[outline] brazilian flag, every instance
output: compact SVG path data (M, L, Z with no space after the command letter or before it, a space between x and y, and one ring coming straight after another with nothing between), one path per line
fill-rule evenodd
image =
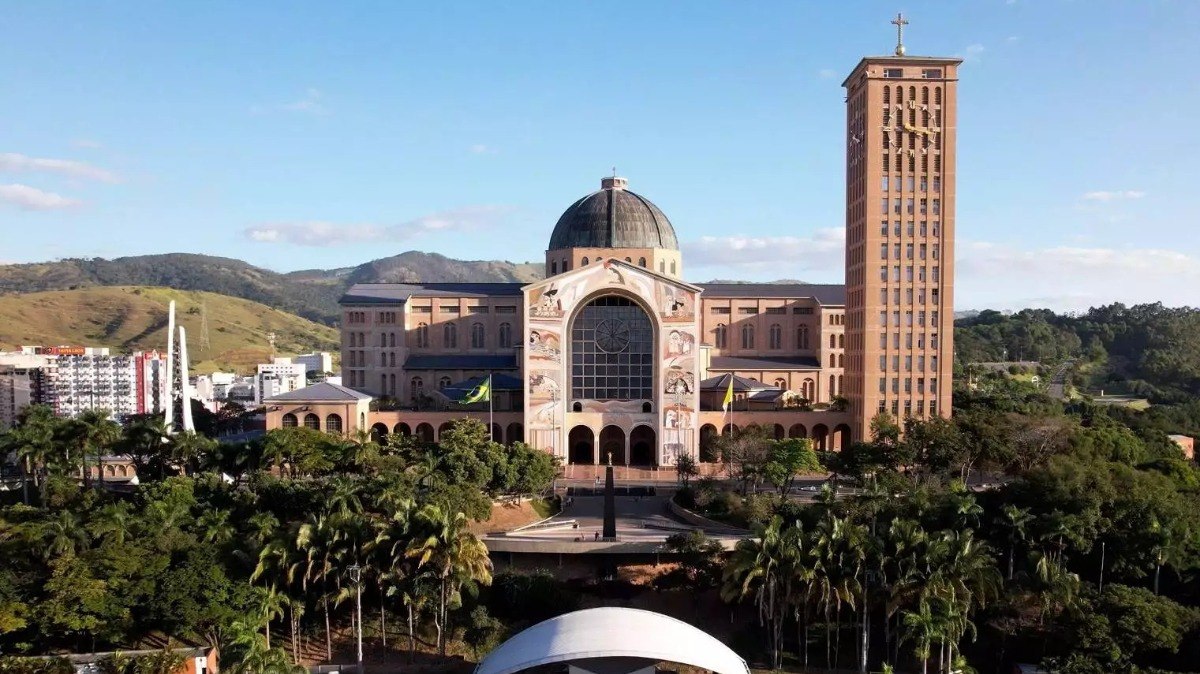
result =
M489 375L486 379L470 391L460 402L463 404L468 404L480 402L490 402L492 383L492 377Z

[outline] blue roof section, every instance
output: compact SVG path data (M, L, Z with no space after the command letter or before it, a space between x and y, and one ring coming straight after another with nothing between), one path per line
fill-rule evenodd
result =
M447 283L361 283L351 286L339 300L339 304L392 304L403 303L413 297L487 297L506 296L521 297L523 283L498 282L492 283Z
M696 285L703 289L704 297L737 298L770 298L774 299L801 298L812 298L822 305L844 306L846 301L846 289L844 284L783 284L761 283L701 283Z
M264 399L264 402L288 401L295 402L340 402L364 400L370 400L371 396L357 391L344 386L327 382L322 382L307 387L284 393Z
M404 370L514 370L518 368L517 354L513 354L483 354L477 355L471 354L423 355L409 355L404 362Z
M465 397L487 379L488 375L478 375L440 390L443 395L453 400L457 400ZM519 378L503 374L493 374L491 387L493 391L523 391L523 381Z
M750 357L718 356L712 358L708 369L717 371L730 370L818 370L821 366L816 357Z

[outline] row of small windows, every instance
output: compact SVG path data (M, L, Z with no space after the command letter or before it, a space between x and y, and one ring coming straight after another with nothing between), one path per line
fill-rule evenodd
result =
M899 282L901 279L901 265L895 265L891 267L890 281ZM930 279L935 283L940 281L939 266L935 265L930 268ZM920 282L926 282L926 266L916 267L917 273L917 280ZM879 277L881 281L887 282L889 280L888 265L881 265ZM914 279L914 267L910 265L905 267L905 280L912 283Z
M335 414L330 414L325 417L324 430L330 433L341 433L343 428L341 415ZM319 416L313 413L309 413L304 416L303 421L304 427L315 430L322 430L321 420ZM298 417L292 413L285 413L280 421L283 428L293 428L298 427L299 423Z
M486 348L486 332L483 323L473 323L470 330L470 348L477 349ZM513 346L513 335L511 323L502 323L498 326L497 335L497 347L502 348L508 348ZM443 348L458 348L458 330L456 324L448 323L443 326ZM416 348L430 348L429 325L423 322L418 324L414 332Z
M904 296L905 298L905 304L914 305L914 298L916 304L925 304L927 295L925 287L915 289L910 287L905 290ZM891 295L891 303L897 305L901 304L901 292L899 288L893 288ZM889 296L887 288L880 288L880 304L888 304ZM935 306L940 300L939 288L932 288L929 293Z
M892 349L901 349L901 336L899 332L894 332L892 335ZM937 350L939 347L939 339L937 333L932 333L929 338L929 342L931 350ZM905 348L910 349L914 348L914 337L912 332L907 332L904 340ZM917 333L915 343L917 349L925 349L925 335L922 333ZM888 349L888 337L887 333L880 333L880 349Z
M913 415L913 401L909 400L904 400L904 416L909 417ZM900 412L900 408L899 401L893 399L890 406L892 416L899 416ZM916 413L919 417L924 415L924 400L918 400L916 403ZM937 401L931 400L929 403L929 412L930 416L937 416ZM888 408L886 401L880 400L878 406L878 412L886 412Z
M904 177L903 183L899 175L892 181L888 175L881 176L881 190L885 192L889 191L890 189L901 190L903 184L903 189L910 192L914 191L919 184L919 191L924 192L928 191L929 181L926 176L920 176L918 181L916 177L911 175ZM936 192L941 190L941 185L940 176L932 176L932 191Z
M732 312L730 307L713 306L708 309L710 313L718 315L728 315ZM812 315L814 312L812 307L792 307L792 314L797 315ZM787 307L767 307L764 313L779 315L787 313ZM739 307L738 314L757 314L759 310L755 307ZM831 316L830 324L837 324L832 321L833 316Z
M902 158L898 152L893 163L890 154L884 153L882 156L882 171L886 173L893 170L900 171L902 167L901 160ZM907 170L910 172L916 172L916 164L915 155L910 151L908 158L908 165ZM920 168L921 172L928 172L929 168L929 154L922 154ZM934 160L933 169L935 173L941 172L941 154L933 155Z
M930 221L923 220L919 222L919 235L923 237L931 234L935 237L940 236L940 222L936 220ZM892 221L892 235L896 237L900 237L902 232L900 219ZM913 237L916 233L916 226L915 221L909 220L905 229L906 236ZM889 236L889 221L885 219L880 221L880 234L885 237Z
M900 356L895 355L890 357L891 372L900 372ZM904 371L909 372L914 371L913 366L913 355L904 356ZM927 371L925 368L926 360L925 356L917 356L916 367L916 371L921 372ZM888 356L882 355L879 358L879 371L884 371L888 370ZM938 372L938 356L934 355L929 357L930 361L930 366L929 371Z
M934 243L930 249L928 244L920 244L908 243L904 244L904 259L914 260L914 250L918 253L916 259L923 260L927 259L927 254L931 254L931 258L935 260L939 259L939 244ZM891 245L892 259L901 259L902 243L895 243ZM885 260L889 258L889 243L880 243L880 258Z
M891 201L891 211L895 214L907 213L911 215L917 214L919 205L919 214L924 215L929 214L940 215L941 198L930 199L922 198L918 200L914 198L903 199L894 197ZM889 214L889 199L885 197L881 199L881 214Z
M564 258L561 263L561 268L558 261L551 261L551 275L557 275L560 269L565 272L570 270L570 264L569 259ZM647 259L644 257L640 257L637 263L639 267L647 268ZM666 273L666 264L665 260L660 260L659 267L660 273ZM670 266L670 273L674 275L677 271L676 261L671 261ZM581 259L581 267L590 264L591 260L588 256ZM625 262L633 264L631 257L626 257ZM595 258L598 261L602 258Z
M782 349L782 327L778 324L772 324L768 330L768 348L773 350ZM727 349L728 339L728 325L719 323L713 330L715 347L719 349ZM741 349L755 349L755 330L753 325L748 324L741 327ZM795 337L797 350L806 350L810 348L810 331L808 325L802 325L797 328ZM830 335L830 347L835 349L834 343L844 344L844 335Z
M916 325L923 328L926 324L926 310L921 310L916 313ZM900 326L901 311L891 311L891 326ZM914 311L906 311L904 314L905 321L904 326L911 327L914 323ZM879 311L879 326L883 326L888 325L888 311ZM930 325L937 326L939 313L936 309L930 312Z
M905 90L900 84L893 87L887 86L883 87L883 103L888 104L892 103L892 93L894 89L896 104L903 103ZM930 86L921 86L921 104L930 104ZM933 101L935 105L942 105L942 87L933 87ZM908 100L915 100L917 96L917 88L913 86L908 86ZM899 69L890 69L885 71L885 77L898 77L902 75L888 75L888 73L896 73L903 72ZM941 70L936 70L940 77Z

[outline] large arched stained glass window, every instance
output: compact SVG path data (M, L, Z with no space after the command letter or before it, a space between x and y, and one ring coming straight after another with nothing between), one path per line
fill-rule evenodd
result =
M605 296L591 301L577 315L572 326L572 399L593 400L647 400L653 398L653 327L649 317L639 305L625 297Z

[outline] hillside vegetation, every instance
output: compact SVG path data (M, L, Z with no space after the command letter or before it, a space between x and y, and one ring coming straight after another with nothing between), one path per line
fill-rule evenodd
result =
M154 287L115 286L29 293L0 296L0 348L11 348L21 345L70 345L107 346L119 351L165 349L168 301L176 300L178 323L186 328L193 371L202 373L219 369L249 371L255 364L269 361L271 351L267 335L274 332L277 355L311 352L315 350L338 351L337 330L259 303L219 294ZM202 305L207 312L208 348L201 343Z
M282 273L261 268L236 259L181 253L115 258L70 259L40 263L0 265L0 294L73 289L98 286L158 286L186 290L207 291L254 301L327 324L336 323L338 316L337 300L352 283L395 282L530 282L542 278L542 265L501 261L461 261L434 254L411 251L398 255L371 261L355 267Z
M1050 363L1071 359L1088 363L1089 386L1146 396L1161 402L1183 402L1200 396L1200 309L1164 307L1161 303L1127 306L1119 303L1091 309L1080 315L1057 314L1048 310L1026 310L1010 315L987 310L971 318L956 321L955 344L956 357L961 364L1007 360L1033 360Z

